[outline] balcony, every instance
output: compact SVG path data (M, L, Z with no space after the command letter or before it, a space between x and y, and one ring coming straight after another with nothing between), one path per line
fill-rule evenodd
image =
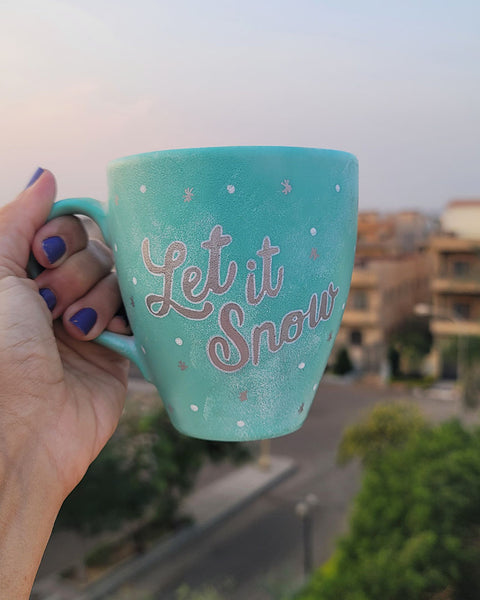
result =
M472 252L477 253L480 247L480 240L476 239L474 240L470 239L444 235L439 235L430 237L430 249L439 253L452 253L465 252L470 253Z
M432 334L435 336L480 336L480 322L467 320L461 321L452 321L441 319L432 319L430 326Z
M442 294L480 294L480 273L476 274L476 273L466 277L451 276L445 275L432 279L432 289L433 293Z
M359 288L370 288L378 286L378 278L376 273L366 268L358 267L356 266L353 271L352 277L351 284L352 289Z
M379 318L376 312L371 310L360 310L350 309L347 307L342 320L342 326L345 326L353 328L373 327L378 325Z

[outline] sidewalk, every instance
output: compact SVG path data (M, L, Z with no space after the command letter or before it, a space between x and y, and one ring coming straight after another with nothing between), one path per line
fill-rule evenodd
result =
M111 572L103 578L91 584L80 593L72 585L60 580L57 576L51 576L39 581L35 584L32 596L35 600L99 600L114 592L131 579L154 565L158 565L167 558L180 551L183 547L239 511L245 506L295 472L296 467L292 458L273 456L269 469L262 469L253 463L239 468L218 480L196 491L185 500L181 511L192 516L193 524L170 538L159 543L144 555L130 560Z

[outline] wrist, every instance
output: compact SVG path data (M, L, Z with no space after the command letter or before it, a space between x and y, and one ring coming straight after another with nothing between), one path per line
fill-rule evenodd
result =
M14 454L3 447L0 451L0 557L0 598L28 599L42 557L63 499L60 495L45 477L39 456L30 454L27 447L21 452Z

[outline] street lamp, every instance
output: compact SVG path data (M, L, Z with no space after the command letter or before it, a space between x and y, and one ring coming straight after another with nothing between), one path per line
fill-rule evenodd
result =
M419 303L414 306L414 313L418 316L425 316L423 317L433 316L434 311L432 306L428 304L424 303Z
M319 504L318 497L312 493L308 493L305 499L297 503L295 507L295 513L302 520L303 538L303 557L304 575L306 576L310 575L313 570L313 556L314 540L313 536L314 522L314 515Z

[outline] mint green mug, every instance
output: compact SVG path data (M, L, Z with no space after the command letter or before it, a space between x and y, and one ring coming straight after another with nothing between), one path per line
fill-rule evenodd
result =
M174 426L181 432L199 438L230 441L270 438L296 431L305 420L337 334L346 303L353 266L356 238L358 194L358 162L352 154L330 150L283 147L225 147L161 151L121 158L108 165L109 206L89 198L64 199L54 204L50 218L72 213L87 215L97 222L114 256L122 296L134 336L125 336L104 331L95 341L129 358L157 388Z

